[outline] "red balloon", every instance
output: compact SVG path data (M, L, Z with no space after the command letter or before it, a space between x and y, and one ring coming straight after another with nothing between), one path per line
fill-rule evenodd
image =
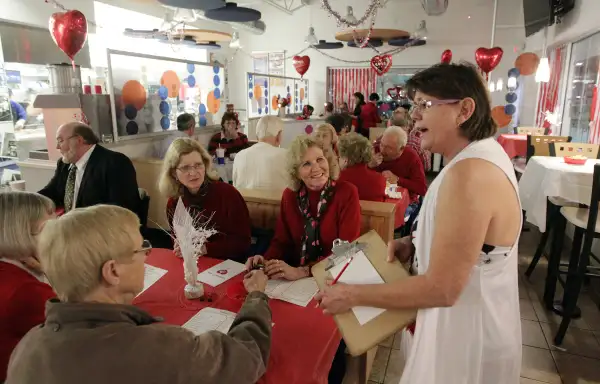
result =
M372 68L374 69L378 76L381 76L385 73L391 68L392 64L392 57L388 53L383 55L377 55L372 58L370 63Z
M303 76L308 70L310 66L310 57L308 56L297 56L297 55L293 57L293 64L297 72L303 77Z
M443 51L441 58L441 63L447 64L451 63L452 59L452 51L449 49L447 49Z
M87 38L87 21L84 14L77 10L73 10L66 12L54 13L49 20L49 29L53 39L57 46L72 60L84 45Z
M503 54L503 50L499 47L495 47L490 49L481 47L476 50L475 54L475 58L477 63L481 70L485 73L487 78L490 72L499 64L502 58Z

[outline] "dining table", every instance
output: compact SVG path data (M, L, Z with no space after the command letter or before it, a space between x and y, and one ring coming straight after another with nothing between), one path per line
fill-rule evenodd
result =
M497 139L497 141L503 148L507 154L511 159L518 157L523 157L523 158L527 156L527 135L523 134L501 134Z
M260 384L327 384L328 373L341 340L341 336L332 317L324 315L321 309L317 308L314 299L305 307L270 298L269 303L272 314L272 343L266 372L259 381ZM185 284L182 259L176 256L172 250L164 249L153 249L147 259L146 264L166 270L166 274L140 294L134 301L135 305L155 316L164 318L164 323L181 326L202 309L208 307L225 310L237 313L242 305L244 300L228 294L228 286L239 285L243 278L243 273L232 278L215 287L204 285L205 293L211 297L211 301L189 300L184 296ZM199 273L223 261L203 256L198 259Z
M411 202L409 193L407 189L402 187L397 186L396 190L400 197L395 196L391 197L386 194L385 202L391 203L395 204L396 207L394 212L395 216L395 224L394 229L397 229L403 226L407 219L405 216L406 211Z

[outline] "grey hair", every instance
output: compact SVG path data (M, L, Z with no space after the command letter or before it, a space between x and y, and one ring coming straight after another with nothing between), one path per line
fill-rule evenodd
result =
M369 139L359 134L353 132L341 137L338 144L339 153L341 158L345 158L347 161L347 166L351 166L359 164L367 164L373 159L373 147Z
M385 136L389 136L391 135L396 137L398 142L398 149L400 149L404 148L407 144L408 139L407 134L403 128L398 126L390 126L385 130L383 135Z

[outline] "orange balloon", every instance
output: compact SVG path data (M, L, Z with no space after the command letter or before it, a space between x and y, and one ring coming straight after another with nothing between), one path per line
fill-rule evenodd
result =
M262 91L262 87L259 85L255 85L254 88L254 92L253 94L255 99L258 100L262 97L263 93Z
M534 74L537 70L540 60L539 56L536 53L527 52L518 56L515 62L515 67L519 70L521 75L526 76Z
M164 72L160 80L160 84L164 86L168 89L169 93L169 97L177 97L180 89L181 82L176 72L170 70Z
M278 103L278 99L277 96L273 96L272 99L272 105L271 105L273 110L277 110L279 107Z
M504 106L497 106L493 108L492 109L492 117L500 129L501 128L506 127L512 121L512 117L511 116L506 114L504 110Z
M133 105L137 110L141 110L144 106L146 102L146 90L139 81L133 80L128 80L124 85L122 89L122 99L124 106Z
M207 105L208 111L214 114L215 114L219 111L220 107L220 99L217 99L214 95L214 91L212 91L208 93L207 98Z
M305 91L304 88L300 88L300 100L304 100L305 95Z

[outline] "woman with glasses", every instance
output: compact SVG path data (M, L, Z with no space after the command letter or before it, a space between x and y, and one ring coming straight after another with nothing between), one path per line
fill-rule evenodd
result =
M159 189L168 199L166 210L168 220L172 229L172 221L179 198L195 220L202 225L207 225L215 229L218 233L211 237L206 245L206 255L213 258L244 261L251 242L250 221L248 209L242 196L233 186L218 180L218 175L212 170L212 159L198 141L186 138L179 138L172 143L165 156L159 182Z
M23 336L33 327L44 322L44 312L46 301L55 296L54 291L47 283L40 267L36 241L39 233L47 220L53 217L55 208L53 203L49 198L35 193L21 192L1 192L0 197L0 263L0 383L6 379L6 370L11 353Z
M144 262L152 247L139 234L139 218L133 213L118 206L98 205L92 207L73 210L60 218L47 223L39 238L41 264L58 297L49 301L46 307L46 319L44 324L31 330L20 342L12 356L8 369L7 384L31 384L43 382L47 384L164 383L207 383L222 384L255 383L265 371L271 343L271 314L264 291L267 279L262 271L254 271L246 275L243 283L249 293L228 333L208 332L197 336L190 331L177 326L159 324L160 320L132 305L132 301L144 288Z
M473 66L462 64L438 64L413 76L407 83L413 106L411 116L422 135L422 147L443 155L448 162L427 191L419 216L416 230L411 235L389 244L388 261L409 262L414 276L394 283L368 286L336 285L328 288L317 297L326 313L340 313L349 310L351 306L367 306L391 309L418 309L414 334L405 330L402 341L408 356L400 383L457 384L515 384L519 382L522 352L518 292L518 243L522 218L516 178L510 159L494 138L497 126L492 119L488 92L482 78Z
M232 112L224 112L221 123L221 131L213 135L209 143L208 151L211 156L215 156L217 148L221 148L225 149L225 156L233 159L236 153L240 152L240 151L249 147L247 136L241 132L238 131L239 121L237 115Z

